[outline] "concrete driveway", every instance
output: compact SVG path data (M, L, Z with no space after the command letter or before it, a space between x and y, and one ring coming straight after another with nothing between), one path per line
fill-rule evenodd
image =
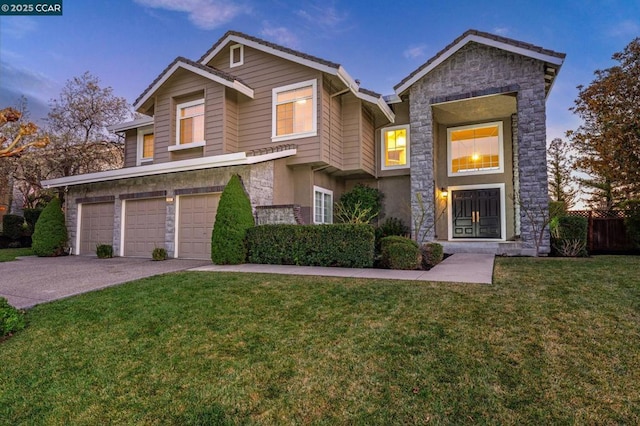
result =
M155 261L139 258L123 258L99 259L95 257L73 256L46 258L31 256L14 261L0 263L0 296L5 297L10 304L18 308L28 308L41 303L68 297L146 277L193 268L210 264L208 260L193 260L171 259L164 261Z

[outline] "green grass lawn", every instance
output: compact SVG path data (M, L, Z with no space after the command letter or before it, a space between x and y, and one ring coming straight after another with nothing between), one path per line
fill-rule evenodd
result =
M185 272L156 277L36 307L28 312L28 328L0 344L0 424L177 424L640 424L640 257L605 256L585 259L498 258L493 286L247 274Z
M0 249L0 262L14 261L16 257L25 256L33 256L34 254L31 248L17 248L13 249Z

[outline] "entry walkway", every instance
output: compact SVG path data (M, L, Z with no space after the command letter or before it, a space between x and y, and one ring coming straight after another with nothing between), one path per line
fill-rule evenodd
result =
M363 278L372 279L390 279L424 281L452 282L486 284L492 284L493 269L495 256L491 254L458 253L450 256L429 271L390 270L386 269L358 268L320 267L283 265L245 264L239 265L207 265L190 269L194 271L207 271L253 273L265 273L295 275L306 275L336 277Z

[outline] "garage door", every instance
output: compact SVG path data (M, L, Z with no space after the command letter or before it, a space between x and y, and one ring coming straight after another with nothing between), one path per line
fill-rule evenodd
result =
M85 203L81 204L80 238L79 254L84 255L95 254L97 245L104 244L113 245L114 202L105 202L103 203Z
M152 198L154 199L128 200L125 203L124 243L124 255L138 257L151 257L153 249L157 247L165 247L165 237L166 203L165 198Z
M182 258L201 259L211 259L211 235L219 200L221 194L217 193L215 194L208 194L181 196L179 198L178 237L178 257Z

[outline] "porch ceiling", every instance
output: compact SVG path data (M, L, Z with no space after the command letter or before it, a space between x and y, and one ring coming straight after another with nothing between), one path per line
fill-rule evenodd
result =
M474 98L466 99L438 104L432 106L434 119L438 123L447 125L490 120L498 118L507 117L517 112L517 104L515 94L501 94Z

